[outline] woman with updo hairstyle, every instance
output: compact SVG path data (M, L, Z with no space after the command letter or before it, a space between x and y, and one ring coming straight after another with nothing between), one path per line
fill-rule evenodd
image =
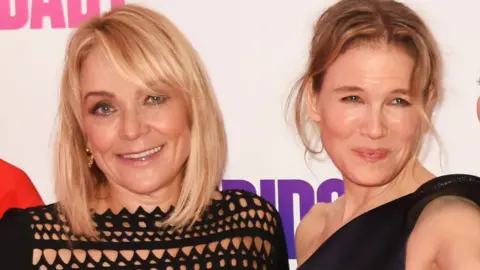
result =
M326 152L343 177L345 194L330 204L320 203L314 206L302 220L296 231L296 251L299 270L325 270L352 269L361 270L480 269L480 179L476 176L461 174L435 176L420 163L418 154L428 133L436 135L431 122L432 113L443 97L441 56L435 39L424 21L404 3L388 0L342 0L329 7L316 22L307 70L292 93L290 101L293 109L298 132L305 145L307 153L317 155Z

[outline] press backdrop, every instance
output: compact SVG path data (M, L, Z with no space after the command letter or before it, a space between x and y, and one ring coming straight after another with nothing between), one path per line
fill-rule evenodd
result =
M284 108L286 96L304 68L314 21L326 7L335 1L323 0L262 0L206 0L202 1L194 0L127 0L154 8L166 15L186 34L202 57L210 74L225 117L229 143L228 169L225 177L224 188L242 188L256 192L276 204L282 216L288 241L291 265L295 267L294 231L300 219L316 201L331 202L344 192L339 173L328 160L305 162L302 148L293 128L284 119ZM59 81L67 36L77 24L87 17L108 10L112 4L124 4L124 0L62 0L0 0L0 157L20 167L27 172L48 204L55 201L52 189L52 137L58 99ZM426 166L437 174L456 173L480 174L479 159L476 154L480 148L480 127L475 112L477 96L480 92L477 80L480 76L480 15L480 1L466 0L409 0L408 4L419 12L431 27L440 44L445 61L445 86L447 91L445 103L435 112L435 124L443 145L440 149L436 142L428 143L423 155Z

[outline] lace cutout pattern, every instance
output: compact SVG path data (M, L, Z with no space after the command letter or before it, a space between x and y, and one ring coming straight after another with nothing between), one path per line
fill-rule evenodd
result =
M158 208L149 213L140 208L133 214L124 209L116 214L109 211L93 217L101 239L96 241L82 237L70 236L70 228L59 221L52 210L52 205L30 210L33 221L32 227L34 239L33 264L36 269L82 269L124 267L132 269L273 269L272 245L275 241L278 220L271 205L256 195L241 191L222 191L222 199L216 200L203 216L192 228L179 230L159 229L160 222L169 214ZM71 237L73 249L68 248L67 241ZM65 219L60 216L60 221Z

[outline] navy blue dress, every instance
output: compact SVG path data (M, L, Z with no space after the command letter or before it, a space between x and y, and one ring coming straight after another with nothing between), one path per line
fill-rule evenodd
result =
M314 252L297 270L345 270L349 269L362 270L405 270L406 247L407 241L421 212L427 204L437 197L448 195L453 195L468 198L480 206L480 178L474 176L457 174L438 177L424 184L415 192L392 201L369 211L353 220L337 231Z

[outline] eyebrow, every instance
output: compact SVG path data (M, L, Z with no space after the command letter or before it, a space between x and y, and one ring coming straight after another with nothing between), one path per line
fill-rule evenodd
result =
M410 95L411 94L409 90L407 89L399 88L400 89L395 89L395 90L391 92L393 93L406 95Z
M95 96L106 97L113 98L114 96L114 94L113 93L102 90L97 90L99 91L91 91L86 94L83 99L84 99L84 102L88 97Z
M338 93L347 92L360 92L364 91L364 89L360 87L356 86L350 86L346 85L348 86L341 86L334 89L334 92L340 92ZM405 95L409 95L410 93L409 89L399 88L398 89L394 89L391 93L401 94Z
M362 88L355 86L341 86L334 89L334 92L358 92L365 91Z

